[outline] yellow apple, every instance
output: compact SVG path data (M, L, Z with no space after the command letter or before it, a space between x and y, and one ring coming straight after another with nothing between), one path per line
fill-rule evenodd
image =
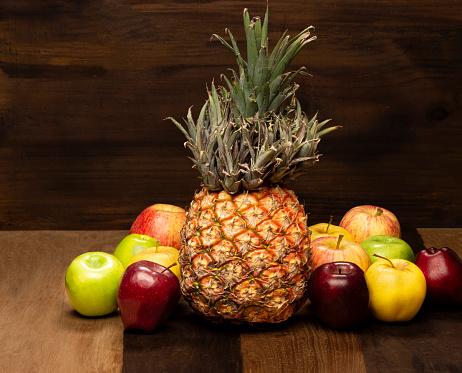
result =
M354 263L360 267L365 273L371 264L370 258L368 254L361 245L352 241L344 239L342 235L338 237L328 236L318 238L311 242L311 246L312 254L311 258L313 267L313 271L322 264L340 261L344 261Z
M127 267L134 263L142 260L146 260L154 262L163 266L168 267L175 263L177 264L169 268L178 278L180 281L181 279L180 269L178 262L179 252L176 248L172 247L164 246L155 247L149 248L137 254L130 259L128 263Z
M381 257L382 259L372 264L367 271L365 275L370 295L370 310L372 315L379 320L387 322L406 322L411 320L419 311L424 301L426 294L426 280L421 270L413 263L407 260L401 259L389 259Z
M339 237L341 234L346 240L353 241L353 238L348 231L343 228L339 226L333 225L331 224L333 216L330 216L330 220L329 223L319 223L308 227L311 232L311 241L312 241L320 237L328 236Z

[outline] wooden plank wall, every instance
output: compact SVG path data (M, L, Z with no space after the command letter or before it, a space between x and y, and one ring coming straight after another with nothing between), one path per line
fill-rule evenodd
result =
M164 118L172 116L180 120L192 104L196 115L206 97L206 86L236 64L233 55L210 37L214 32L223 36L227 26L243 46L242 10L247 6L252 16L264 16L266 1L102 0L3 0L0 6L0 229L128 229L135 216L146 206L160 202L187 206L200 182L191 166L181 133ZM306 66L312 77L300 77L298 96L307 114L319 113L321 119L330 118L343 128L321 141L320 151L323 155L310 173L291 186L305 203L312 223L324 221L333 213L335 224L349 208L361 204L376 204L394 211L404 226L435 227L462 226L461 204L462 38L462 6L459 0L398 1L380 0L270 0L270 40L274 43L286 28L292 36L307 26L314 25L318 39L306 47L294 62L294 68Z

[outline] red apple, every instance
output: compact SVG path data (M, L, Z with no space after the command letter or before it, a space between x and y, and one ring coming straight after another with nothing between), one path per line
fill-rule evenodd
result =
M350 209L343 217L340 223L340 226L349 232L355 242L360 243L368 237L376 235L384 235L401 238L401 229L397 217L387 209L370 205L362 205Z
M320 237L311 242L313 270L325 263L341 261L351 262L357 264L365 273L371 264L371 261L369 255L361 245L355 242L344 239L341 234L338 238L330 236Z
M352 328L361 324L366 320L368 315L369 293L363 270L354 263L346 262L334 262L322 264L314 271L308 283L308 290L309 298L318 316L327 326L338 329Z
M135 220L132 225L129 234L136 234L147 235L154 238L159 242L161 246L166 246L173 247L180 250L181 246L180 231L185 221L185 211L183 208L172 205L164 204L155 204L143 210Z
M162 325L166 320L180 300L181 294L179 281L176 275L167 268L151 261L146 261L142 260L134 263L128 266L120 280L117 296L117 300L121 315L122 322L125 330L136 329L146 332L152 332Z
M419 251L416 257L415 264L420 268L424 275L427 283L427 292L426 299L430 304L443 306L452 305L458 303L462 303L462 260L452 249L445 247L438 249L432 247Z
M131 258L128 263L127 266L141 260L148 260L164 266L169 268L178 278L181 282L181 277L180 268L178 264L179 252L176 248L163 246L157 246L142 251Z

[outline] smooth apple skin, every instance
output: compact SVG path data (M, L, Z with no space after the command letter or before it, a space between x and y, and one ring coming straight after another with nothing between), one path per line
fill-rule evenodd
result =
M117 296L117 300L121 315L121 319L125 330L130 330L134 329L149 333L154 331L163 325L181 298L180 284L176 275L165 267L150 261L139 261L128 266L120 280Z
M161 246L168 246L173 247L180 251L181 247L181 243L180 232L184 224L186 217L185 209L177 206L166 204L155 204L146 208L137 216L130 229L130 234L138 234L151 236L157 240Z
M364 273L360 267L353 263L347 262L324 263L314 271L308 283L308 290L309 298L319 318L328 326L332 328L339 329L354 328L364 323L368 316L369 294L365 278Z
M341 240L340 248L338 250L336 247L338 241L337 237L328 236L324 237L321 237L311 242L311 248L312 254L311 259L314 270L321 265L327 263L341 261L351 262L357 264L365 273L371 264L370 258L368 254L361 245L355 242L344 239Z
M361 242L361 245L366 251L369 254L372 264L381 259L373 255L376 254L387 258L388 259L404 259L413 262L415 261L415 255L412 249L407 242L399 238L385 235L375 235L367 238Z
M157 240L148 235L134 234L129 234L120 241L115 250L113 255L118 258L123 265L124 269L127 268L129 262L132 257L145 250L152 247L156 247L158 244Z
M311 234L311 241L312 241L320 237L330 236L337 237L340 235L343 235L345 239L353 241L353 239L349 232L347 232L344 228L327 223L319 223L309 227Z
M363 205L361 206L357 206L349 210L343 217L339 225L350 233L356 243L360 243L368 237L375 235L384 235L401 238L401 228L397 217L390 211L381 207L370 205Z
M181 282L181 274L179 262L178 263L179 252L176 248L163 246L158 246L147 249L134 256L129 260L128 265L132 264L138 261L145 260L149 260L164 266L164 267L168 267L174 263L177 265L172 266L170 269L178 278Z
M439 249L433 247L419 251L416 257L415 263L422 271L426 279L427 285L427 292L426 301L434 305L449 306L459 303L462 304L462 260L455 251L447 247L443 247Z
M117 310L118 306L117 301L117 291L119 281L124 271L124 268L117 258L110 254L103 252L88 252L78 256L71 262L66 271L65 278L65 287L71 304L75 310L83 316L92 317L103 316L111 313Z
M383 259L372 264L365 275L370 295L370 310L372 315L379 320L386 322L408 322L418 313L422 306L426 295L426 280L421 270L413 263L409 261L401 259L390 259L391 263L387 260Z

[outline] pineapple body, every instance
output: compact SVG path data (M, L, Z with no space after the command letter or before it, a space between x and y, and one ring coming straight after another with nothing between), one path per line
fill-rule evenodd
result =
M184 296L193 309L212 321L253 322L267 322L274 323L284 321L303 305L307 297L306 290L311 271L310 238L305 211L292 191L283 186L276 185L263 187L256 191L245 191L232 195L225 191L211 192L204 188L195 195L187 214L185 224L181 232L182 246L179 259L182 274L181 289Z

